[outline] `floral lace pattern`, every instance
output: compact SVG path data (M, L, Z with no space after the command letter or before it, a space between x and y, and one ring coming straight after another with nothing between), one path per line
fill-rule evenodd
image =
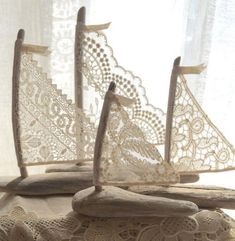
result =
M173 117L172 139L171 150L171 159L177 171L184 172L192 172L215 171L230 169L235 169L235 149L227 140L223 135L213 124L199 105L195 99L187 86L186 81L182 74L178 79L176 93Z
M34 213L25 211L22 207L16 206L9 214L0 217L0 241L95 241L95 240L110 241L172 241L234 241L235 239L233 232L234 226L234 221L223 213L218 211L212 211L204 210L192 216L187 217L145 218L99 218L80 216L76 216L75 213L62 217L55 217L47 218L39 217Z
M81 225L74 235L73 241L93 241L95 240L112 241L162 241L230 241L234 240L231 230L233 225L233 221L222 213L204 210L192 216L186 217L148 218L131 218L127 219L119 218L111 219L113 218L92 218L80 217Z
M146 184L169 183L176 183L178 180L178 176L171 166L171 165L163 161L163 160L155 145L147 141L145 134L138 126L129 119L129 113L122 106L113 102L111 105L111 109L108 120L107 127L106 136L104 140L103 147L100 171L99 183L113 185L125 185Z
M18 143L21 147L21 153L24 165L28 165L43 164L61 162L76 162L83 157L89 158L93 158L93 153L95 134L94 126L81 110L77 109L73 103L60 91L51 81L38 65L38 62L33 59L33 55L24 53L22 55L20 80L17 88L19 93L18 106L15 115L18 120L18 128L19 132ZM82 130L82 139L78 138Z
M93 87L93 94L96 96L93 102L85 97L86 105L88 111L91 115L91 111L95 115L100 112L102 100L110 82L114 81L117 85L116 93L126 97L135 99L136 101L132 109L132 113L130 115L131 120L140 127L148 138L149 142L156 144L163 144L165 136L165 115L162 110L156 108L149 104L140 78L136 76L131 72L118 65L118 63L113 54L113 50L108 44L106 36L100 31L95 32L93 31L78 31L76 38L78 45L78 52L76 55L76 61L79 65L79 69L82 73L84 77L84 90L86 93L86 89L91 93Z

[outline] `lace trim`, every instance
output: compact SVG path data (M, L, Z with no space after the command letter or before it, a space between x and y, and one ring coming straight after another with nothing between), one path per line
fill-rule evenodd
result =
M234 221L229 217L220 211L212 211L204 210L192 216L187 217L145 218L96 218L81 216L75 217L74 215L62 217L55 217L47 218L37 217L36 213L27 212L21 207L15 207L9 214L0 217L0 241L79 241L92 241L96 240L111 241L149 241L151 240L162 241L235 241L234 228Z

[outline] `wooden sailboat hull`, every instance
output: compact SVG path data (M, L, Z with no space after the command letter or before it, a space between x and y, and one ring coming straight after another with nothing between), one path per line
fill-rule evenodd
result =
M216 208L235 209L235 190L214 186L192 185L183 185L177 184L175 185L166 186L138 187L133 187L129 188L129 190L140 194L153 196L170 198L178 200L187 200L195 203L201 208Z
M193 203L188 201L184 201L176 200L160 197L155 197L138 194L115 187L111 186L104 186L101 191L95 191L94 186L79 192L74 196L72 204L73 208L77 213L89 216L104 217L126 217L157 216L161 217L172 216L186 216L191 215L198 212L198 207Z
M46 169L46 173L61 172L92 172L93 170L93 163L91 160L90 162L86 161L87 162L83 162L75 164L65 164L55 165L51 166Z
M62 172L60 173L52 173L33 175L29 176L25 178L13 176L0 177L0 192L4 192L25 195L38 195L61 194L73 194L82 189L92 186L92 174L88 172L79 173L77 172Z
M198 174L180 174L180 183L194 183L198 181L199 181L200 177Z

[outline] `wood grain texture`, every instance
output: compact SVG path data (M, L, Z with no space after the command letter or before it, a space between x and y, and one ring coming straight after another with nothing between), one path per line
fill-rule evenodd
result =
M135 187L130 187L129 190L141 194L153 196L170 198L178 200L185 200L193 202L201 208L216 208L235 209L235 190L215 186L191 185L182 185L179 184L175 185L167 186Z
M107 186L104 186L101 191L96 191L94 186L87 189L81 191L74 195L73 202L72 201L73 210L79 214L90 216L101 217L126 217L157 216L161 217L170 216L186 216L191 215L198 212L198 206L191 202L175 200L161 197L155 197L137 194L117 187Z

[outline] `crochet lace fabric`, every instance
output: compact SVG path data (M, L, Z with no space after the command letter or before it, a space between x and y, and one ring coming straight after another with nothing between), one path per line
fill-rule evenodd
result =
M35 213L26 212L20 207L16 207L13 211L7 215L0 217L0 241L154 241L229 241L234 241L233 226L233 220L221 212L204 210L192 216L187 217L145 218L96 218L81 216L77 217L73 215L63 217L45 218L37 217Z
M171 165L163 161L163 160L155 145L149 142L143 130L129 118L129 108L124 109L124 107L112 100L107 126L106 134L103 145L101 164L100 178L99 183L105 185L124 185L147 184L172 183L176 183L179 179Z
M180 75L177 82L177 86L175 100L173 116L172 141L171 148L171 159L177 171L182 172L194 172L213 171L217 171L235 168L235 149L227 140L219 130L218 130L207 116L198 103L187 86L186 80L183 75Z
M51 81L39 66L39 63L33 59L33 55L28 53L23 53L21 62L20 79L17 87L19 95L17 106L18 106L15 115L17 119L18 129L19 135L17 141L20 146L22 159L24 165L46 164L60 162L76 162L83 157L89 158L93 158L93 151L95 135L95 128L87 116L72 103ZM86 130L83 134L82 141L77 138L83 127Z

